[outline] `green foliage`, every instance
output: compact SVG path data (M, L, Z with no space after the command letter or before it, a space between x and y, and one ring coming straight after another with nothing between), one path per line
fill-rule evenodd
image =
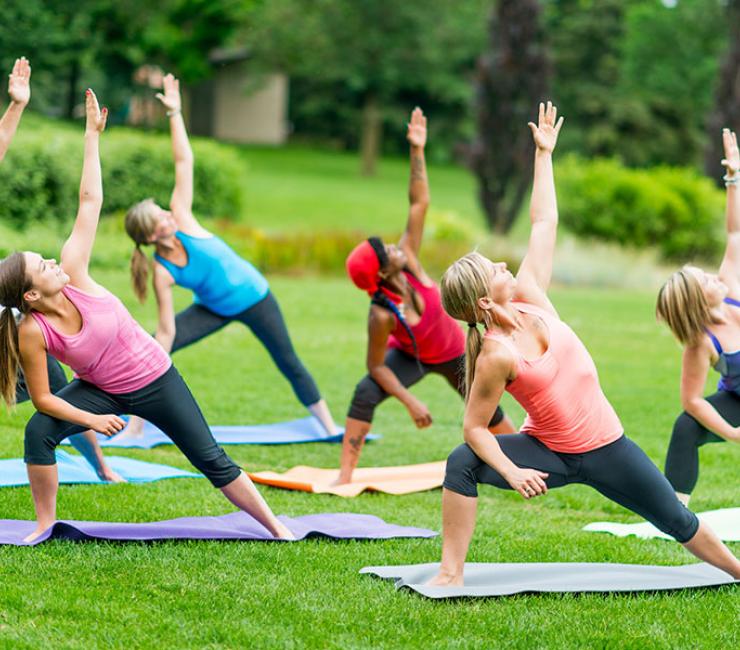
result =
M714 258L721 248L721 227L724 197L710 182L691 169L663 167L646 170L627 169L615 160L601 159L587 162L572 156L558 164L557 175L560 210L563 223L576 234L597 238L639 248L656 246L666 259Z
M40 129L32 132L26 129L18 133L0 169L0 221L20 228L41 220L63 222L75 216L82 160L82 133L74 129L51 127L39 120ZM104 134L101 141L101 151L104 191L103 213L125 210L138 200L151 196L164 205L168 204L175 176L169 136L137 133L123 128ZM245 182L245 165L230 148L213 142L196 140L193 146L196 161L195 172L194 212L204 216L238 218L243 210L243 189Z

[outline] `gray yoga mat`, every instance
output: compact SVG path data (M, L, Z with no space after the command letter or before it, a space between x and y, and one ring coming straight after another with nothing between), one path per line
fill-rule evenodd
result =
M435 599L444 598L506 596L521 593L542 593L628 592L657 591L709 587L738 583L728 574L705 563L677 566L667 566L603 563L466 563L465 568L465 585L461 587L431 587L424 585L437 574L439 563L428 564L364 567L359 572L395 581L396 588L406 587L426 597Z

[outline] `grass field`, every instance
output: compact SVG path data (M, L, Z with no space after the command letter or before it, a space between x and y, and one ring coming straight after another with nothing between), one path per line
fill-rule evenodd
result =
M472 601L432 602L356 573L364 565L438 561L440 539L375 542L230 543L86 544L53 542L34 549L0 547L0 648L141 648L349 648L444 647L509 648L737 648L740 605L736 588L643 595L523 596ZM666 331L654 323L652 293L563 289L552 291L557 308L581 336L595 358L606 394L615 406L627 431L661 467L673 419L678 411L679 350ZM634 521L635 517L586 487L572 485L528 504L515 495L483 486L477 529L468 559L479 562L572 561L678 564L694 561L678 544L662 541L645 541L579 532L584 524L596 520ZM319 383L338 421L342 419L354 386L363 371L367 301L343 279L271 278L299 352ZM302 410L258 343L237 324L174 357L212 424L269 422L303 416ZM139 521L230 512L233 508L204 480L184 479L137 486L69 486L59 489L60 518ZM414 390L431 408L436 425L420 433L398 403L387 403L377 411L376 428L385 438L365 448L363 466L442 460L460 440L461 402L440 379L431 377ZM440 491L397 497L367 494L351 500L264 488L264 494L276 512L291 515L343 511L375 514L389 521L440 529ZM713 444L702 451L702 475L693 504L698 510L737 506L737 448ZM284 470L296 464L337 466L339 446L306 445L289 447L230 447L228 452L246 468ZM23 426L33 407L24 404L14 415L0 415L0 457L21 457ZM105 270L96 278L120 295L146 328L154 326L154 306L140 307L134 301L123 271ZM33 509L28 488L0 491L0 518L31 518ZM188 462L173 448L118 453L188 468ZM519 423L522 413L507 399L505 405ZM178 292L179 307L188 304L188 295Z

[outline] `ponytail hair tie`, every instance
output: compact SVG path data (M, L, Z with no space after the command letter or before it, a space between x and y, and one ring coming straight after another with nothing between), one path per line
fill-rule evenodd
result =
M468 322L467 324L469 328L475 328L477 327L477 323L475 322Z

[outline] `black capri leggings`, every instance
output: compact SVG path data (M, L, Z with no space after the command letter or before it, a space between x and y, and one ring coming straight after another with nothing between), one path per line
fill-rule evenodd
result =
M301 403L305 406L312 405L322 399L316 383L298 357L294 349L284 320L278 304L271 291L261 301L244 311L234 316L228 317L221 316L198 304L193 304L176 315L176 334L171 352L184 348L219 330L231 322L238 321L248 326L267 350L277 367L290 383L294 392Z
M699 447L709 443L725 442L725 440L707 429L688 413L683 412L675 422L665 462L665 475L675 490L680 493L691 494L697 483L699 474ZM731 392L721 390L706 398L725 420L733 426L740 426L740 397Z
M495 437L504 452L517 466L548 472L545 482L549 489L573 483L581 483L593 487L603 495L643 517L659 529L683 544L696 534L699 524L698 518L678 500L671 486L659 470L636 444L625 436L603 447L580 454L555 453L534 437L524 434L504 434ZM466 443L456 448L448 458L444 487L463 496L477 497L477 483L485 483L504 489L512 489L503 477L479 458Z
M454 389L464 398L464 355L440 364L428 364L420 363L413 357L396 348L392 348L387 351L385 358L385 365L389 367L397 377L404 387L409 387L415 384L428 374L433 373L443 376ZM372 422L375 408L389 396L374 379L367 375L357 384L348 413L348 417L365 422ZM488 426L495 426L503 420L505 412L498 406Z
M47 371L50 390L55 395L64 388L68 383L65 373L57 359L47 353ZM77 434L70 437L70 441L74 448L81 453L94 469L99 473L101 469L98 463L94 448L82 434ZM19 370L17 379L16 390L16 403L20 404L30 399L30 397L23 373Z
M176 368L172 366L166 373L145 387L130 393L116 395L105 392L92 384L78 379L74 380L56 395L80 409L96 414L119 414L130 413L146 419L166 433L194 466L208 478L215 487L222 487L230 483L240 475L241 470L216 442L196 402ZM25 463L37 465L55 465L55 448L65 438L81 431L83 427L37 412L27 424L25 434Z

